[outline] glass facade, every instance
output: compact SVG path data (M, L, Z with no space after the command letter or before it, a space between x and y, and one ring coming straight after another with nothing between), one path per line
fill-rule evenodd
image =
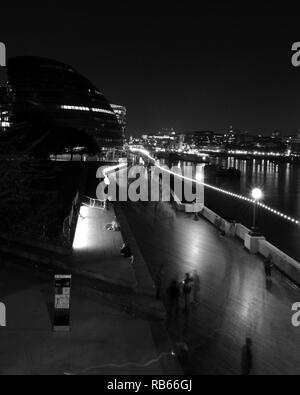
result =
M126 107L118 105L112 104L111 105L111 106L114 112L117 117L119 123L122 128L123 133L125 136L125 132L127 124L127 111Z
M27 113L34 109L45 111L49 114L57 126L61 128L72 128L84 130L88 134L96 141L100 151L122 148L122 131L116 116L109 103L102 93L93 86L89 81L70 66L48 59L33 57L16 57L8 60L8 79L12 94L12 112L18 119L22 119L22 115Z
M0 133L6 132L9 128L11 124L11 100L9 87L7 83L7 72L6 67L1 66L0 69Z

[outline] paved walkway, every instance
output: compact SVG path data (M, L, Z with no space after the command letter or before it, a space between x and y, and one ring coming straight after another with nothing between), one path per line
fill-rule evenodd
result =
M86 192L90 199L86 199L86 203L92 206L95 202L95 207L81 207L81 214L78 219L73 247L74 249L71 264L75 269L79 269L81 274L86 274L96 279L100 279L107 285L111 284L117 287L116 291L121 291L120 286L126 292L134 292L139 295L132 300L132 305L148 307L148 311L155 315L164 316L165 310L162 304L154 299L155 293L155 288L147 266L132 234L132 232L124 215L118 204L111 205L109 210L103 210L98 207L99 203L91 199L97 199L95 194L98 181L95 176L96 168L89 171L89 180ZM120 252L122 246L124 242L129 245L134 257L134 263L129 259L124 258ZM112 223L116 218L121 227L121 232L107 231L106 226ZM115 182L115 174L109 174L110 182ZM120 173L125 172L122 169Z
M272 287L267 290L262 262L258 257L249 255L238 241L224 238L217 233L213 226L202 219L196 222L190 217L183 213L174 214L168 204L141 203L139 204L123 203L123 209L146 261L155 276L161 264L165 264L164 290L172 279L183 279L186 272L192 273L196 270L201 279L201 287L198 305L192 305L188 315L181 309L177 319L169 320L168 329L173 341L185 342L190 349L189 358L184 365L186 373L199 374L240 374L243 346L247 337L251 338L253 343L253 374L300 374L300 330L292 327L291 322L292 313L291 308L292 304L300 301L300 290L278 272L274 272Z
M74 244L74 249L72 263L78 268L91 274L95 277L116 285L122 285L133 289L137 284L133 268L130 264L129 260L124 258L120 253L123 243L121 232L110 231L106 230L106 225L111 224L115 217L114 207L110 207L110 210L103 210L95 208L82 207L76 230Z
M140 280L138 285L147 284L144 277L119 253L123 240L121 232L106 231L105 226L114 220L115 214L113 207L108 211L84 207L78 222L75 239L75 249L72 260L69 264L80 270L104 281L116 285L115 289L119 289L120 294L93 291L83 285L78 276L73 279L71 306L72 330L71 334L56 334L52 333L53 279L41 280L16 269L0 267L0 301L6 303L7 313L7 328L0 328L0 374L109 374L116 375L151 374L155 375L168 374L181 374L181 370L176 360L171 354L173 347L167 332L161 320L151 319L150 315L161 316L162 305L150 295L134 294L128 299L121 292L120 287L136 288L137 282L136 277ZM142 260L137 255L137 262Z
M74 280L71 295L71 319L72 333L61 334L52 332L53 280L41 280L25 272L5 268L0 265L0 301L6 303L7 313L7 328L0 328L0 374L19 375L36 375L91 374L115 375L178 374L180 370L174 357L161 353L169 353L172 347L166 332L163 328L159 327L161 343L154 343L151 326L147 320L127 312L110 303L98 293L89 292Z
M114 208L111 204L109 211L88 207L81 207L81 214L79 217L75 235L73 256L69 263L73 269L78 271L79 276L83 275L89 277L91 281L100 280L100 285L97 287L104 292L114 294L122 303L126 303L132 309L141 313L142 312L150 317L163 320L166 316L166 312L163 304L155 299L155 288L148 268L133 236L124 214L117 204L116 206L118 221L121 226L121 231L114 232L106 230L106 226L116 219L116 213ZM134 263L129 259L124 258L120 252L123 243L123 239L129 245L134 255Z

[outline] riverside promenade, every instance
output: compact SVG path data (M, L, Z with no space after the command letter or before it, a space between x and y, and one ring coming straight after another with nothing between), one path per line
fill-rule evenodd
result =
M183 300L177 317L169 317L167 327L173 342L183 342L189 347L189 357L184 366L184 372L192 374L241 374L243 349L247 337L252 340L253 365L252 374L300 374L300 330L292 326L292 304L300 301L300 289L278 271L274 270L272 284L267 287L262 259L245 251L241 242L235 239L222 237L211 224L204 219L194 220L194 216L172 211L171 206L166 203L123 203L122 207L150 270L154 278L163 263L165 270L163 282L164 298L166 289L173 278L182 281L185 274L197 272L200 278L200 288L197 305L192 303L188 313L183 312Z
M6 255L0 263L0 301L5 303L7 311L7 327L0 329L0 374L12 374L105 375L163 375L175 375L182 374L181 368L173 354L174 345L170 339L164 324L165 312L163 304L155 299L155 291L150 273L136 243L126 219L121 209L117 207L118 219L121 225L121 232L106 231L106 225L112 223L116 215L113 205L108 211L82 205L75 233L73 256L64 256L20 245L14 254L10 249L5 249ZM52 333L52 323L54 299L53 274L62 273L73 273L71 297L71 332L63 334ZM129 242L135 258L133 265L121 255L120 250L124 241ZM91 178L96 179L92 171Z
M66 272L74 273L71 295L71 321L72 329L70 333L60 334L52 333L52 322L54 299L53 277L37 270L33 271L25 267L21 270L15 263L12 268L7 256L5 265L0 265L0 301L5 303L7 311L7 327L0 329L0 374L100 375L143 375L182 374L182 370L172 352L174 348L163 322L165 310L161 302L154 299L155 291L150 274L136 244L122 212L118 209L121 220L122 232L107 231L105 226L115 220L115 212L112 206L109 211L83 206L79 217L75 235L73 256L59 262L57 255L47 257L47 268L54 262L58 274L60 266ZM133 265L121 255L120 250L124 240L129 241L136 260ZM38 262L39 255L23 251L20 256ZM87 284L85 278L90 279Z
M191 216L174 211L171 205L166 203L123 203L115 205L115 209L108 212L85 206L78 224L74 254L68 258L49 255L42 260L38 252L25 251L18 257L33 260L39 266L55 267L55 274L59 268L75 274L72 291L72 332L68 334L53 334L51 330L53 299L53 278L41 279L36 270L36 276L28 272L24 274L16 269L0 267L0 301L6 303L8 314L8 327L0 329L0 351L3 358L0 364L0 373L16 374L177 374L182 372L176 361L170 354L179 342L188 346L188 355L181 361L184 372L190 374L241 374L242 353L246 338L252 339L253 365L252 374L300 374L300 329L291 326L292 304L300 301L300 289L275 270L271 286L267 287L262 262L259 257L248 254L238 240L222 237L211 224L202 218L197 221ZM166 290L172 279L183 280L185 273L197 271L200 278L200 288L197 304L192 304L187 315L183 310L183 300L177 317L170 316L164 323L163 306L154 299L153 283L162 264L164 264L163 299L166 304ZM124 241L128 242L136 258L133 267L120 254L120 247ZM105 225L114 219L116 214L121 224L121 233L105 230ZM95 192L95 186L90 181L90 195ZM83 278L88 278L90 283L88 288ZM91 171L91 178L95 181L95 174Z

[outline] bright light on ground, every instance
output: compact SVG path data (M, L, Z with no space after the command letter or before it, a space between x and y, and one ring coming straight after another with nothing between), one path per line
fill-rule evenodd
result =
M85 248L88 246L89 230L88 221L85 219L87 218L89 209L86 207L82 206L80 210L80 215L78 219L73 245L73 249L76 250L80 250Z

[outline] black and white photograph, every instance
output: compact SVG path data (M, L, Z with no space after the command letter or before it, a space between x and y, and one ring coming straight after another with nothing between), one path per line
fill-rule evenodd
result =
M197 380L203 376L300 376L300 24L296 3L248 0L238 2L215 0L204 2L139 1L97 1L73 2L66 0L41 2L12 0L0 3L0 376L99 376L99 388L109 392L196 392Z

